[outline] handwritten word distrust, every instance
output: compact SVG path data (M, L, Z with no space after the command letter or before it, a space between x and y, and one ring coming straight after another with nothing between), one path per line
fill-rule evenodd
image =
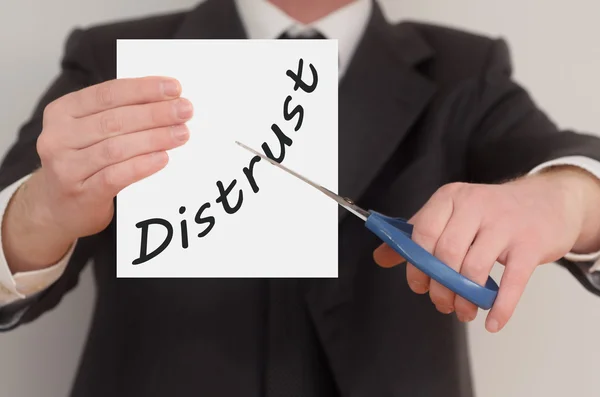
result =
M131 263L138 265L153 259L165 250L172 241L174 234L174 227L169 221L159 218L153 218L138 222L135 226L141 231L140 256ZM221 180L216 182L219 195L215 200L216 204L220 204L226 213L234 214L241 208L243 201L243 190L238 188L237 197L231 201L229 196L238 182L234 179L226 188ZM308 84L302 79L304 64L303 59L299 59L297 73L287 69L286 74L294 82L293 91L300 89L307 93L311 93L316 89L318 82L318 75L314 65L308 64L312 75L312 84ZM285 146L292 146L292 139L287 136L277 124L272 124L271 129L279 141L279 155L275 156L270 147L266 142L261 145L266 156L280 163L285 159ZM198 238L202 238L208 235L215 225L215 218L204 213L211 207L211 203L205 202L197 211L194 218L195 223L203 226L203 230L197 234ZM304 109L301 105L297 105L290 112L290 104L293 96L287 95L283 105L283 116L286 122L291 122L296 118L294 129L296 132L301 128L304 117ZM148 252L148 238L149 230L152 225L166 229L167 235L161 244L150 252ZM254 178L253 173L255 164L261 160L259 156L254 156L247 167L243 168L243 172L254 193L258 192L259 188ZM183 218L180 222L181 240L181 245L185 250L189 245L189 237L187 221ZM187 210L183 205L179 209L179 214L184 215Z

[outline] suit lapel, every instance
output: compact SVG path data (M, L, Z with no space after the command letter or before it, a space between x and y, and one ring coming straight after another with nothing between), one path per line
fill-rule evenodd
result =
M360 204L360 200L374 179L401 143L408 132L430 100L435 90L434 84L416 71L413 66L433 55L431 49L417 33L406 25L392 26L386 20L376 3L369 24L343 79L339 88L339 194L350 198ZM340 221L349 213L340 208Z
M354 200L360 205L371 195L369 188L382 172L431 102L437 86L418 71L418 66L434 56L432 49L410 24L391 25L387 22L380 8L375 4L369 24L339 88L339 193ZM368 260L370 254L364 251L377 239L359 222L341 222L348 216L348 212L340 208L339 275L337 279L311 280L305 296L309 311L341 395L372 395L384 390L388 393L395 381L386 365L397 364L382 358L381 350L386 347L378 342L379 335L373 334L372 327L362 325L373 322L386 323L386 318L377 317L378 311L370 307L369 295L363 292L371 286L363 277L371 272L367 268L377 266ZM379 381L360 378L364 373L380 373ZM362 359L370 356L368 362Z

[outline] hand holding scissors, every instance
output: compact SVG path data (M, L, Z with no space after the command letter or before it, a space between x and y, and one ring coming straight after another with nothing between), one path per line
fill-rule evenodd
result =
M365 222L365 226L396 252L421 271L447 288L479 307L486 310L491 308L497 295L498 286L492 278L488 277L486 284L482 286L468 279L445 264L416 243L411 239L413 226L403 219L386 216L377 212L364 210L353 203L350 199L344 198L315 183L260 153L236 141L239 145L272 164L314 187Z
M570 252L596 252L600 247L600 211L597 204L600 199L600 185L594 176L575 167L563 166L500 184L453 183L442 186L408 222L359 208L352 201L339 196L247 147L250 151L314 187L363 220L366 227L385 242L373 252L375 260L381 267L392 267L407 260L407 280L414 293L428 293L437 310L448 315L454 311L460 321L469 322L477 317L477 308L490 309L486 321L486 330L496 332L503 328L512 316L530 278L539 265L558 262L568 269L589 291L600 296L600 272L590 272L591 263L567 259ZM488 276L497 261L505 266L500 287Z

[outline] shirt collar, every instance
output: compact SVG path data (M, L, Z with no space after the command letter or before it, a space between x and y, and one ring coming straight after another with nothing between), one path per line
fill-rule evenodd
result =
M242 21L249 39L275 39L285 32L295 35L301 35L316 30L329 39L338 39L340 77L344 73L352 58L367 25L372 9L372 0L356 0L319 20L309 25L304 25L292 18L280 9L266 0L235 0Z

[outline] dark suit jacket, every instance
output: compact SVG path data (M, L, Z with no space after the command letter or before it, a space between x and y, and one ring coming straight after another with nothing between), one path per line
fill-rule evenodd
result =
M403 266L386 270L376 267L371 254L380 242L356 218L339 214L340 279L331 280L307 280L115 279L114 223L101 234L81 240L65 273L51 288L30 300L2 309L0 316L6 330L30 322L57 305L63 296L76 285L81 269L89 259L93 259L98 295L91 329L72 392L72 397L119 396L296 396L409 397L422 396L467 397L472 395L464 327L451 316L439 315L427 297L409 292ZM505 42L446 28L415 23L389 24L376 5L368 27L339 89L339 191L366 207L408 219L441 185L456 181L491 183L522 175L541 163L561 156L582 155L600 160L600 139L559 129L535 105L525 90L512 81L508 48ZM179 38L222 39L246 37L232 0L209 0L192 11L100 26L74 32L67 42L61 73L44 95L30 120L25 124L0 168L0 189L35 170L40 164L34 145L42 127L42 111L49 102L72 91L115 78L116 38Z

